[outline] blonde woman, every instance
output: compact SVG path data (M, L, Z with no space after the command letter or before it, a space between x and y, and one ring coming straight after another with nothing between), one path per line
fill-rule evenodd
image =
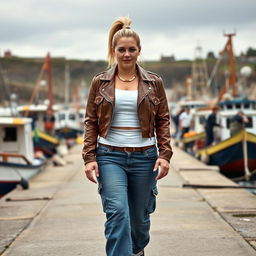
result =
M170 144L169 113L167 101L162 80L157 74L146 71L136 63L141 51L140 39L138 34L131 27L131 20L126 17L121 17L114 22L109 32L108 57L110 69L95 76L92 81L89 94L85 118L85 132L83 154L86 175L89 180L98 184L98 190L101 196L103 209L106 214L105 235L107 240L106 247L107 256L120 256L145 255L144 249L149 242L150 214L155 210L157 190L156 184L158 180L167 175L169 170L169 162L172 155L172 150Z

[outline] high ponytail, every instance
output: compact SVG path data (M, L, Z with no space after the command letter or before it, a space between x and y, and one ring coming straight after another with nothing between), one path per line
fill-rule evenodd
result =
M115 59L113 49L116 45L118 40L122 37L133 37L137 42L139 48L140 46L140 39L137 33L131 29L130 24L131 26L132 21L127 17L120 17L113 23L109 32L108 45L108 62L109 66L113 66L111 65L115 64Z

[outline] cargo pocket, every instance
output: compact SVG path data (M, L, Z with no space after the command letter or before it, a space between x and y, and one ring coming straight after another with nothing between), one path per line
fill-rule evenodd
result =
M148 211L149 214L154 212L156 207L156 197L158 194L158 192L157 187L154 187L151 191L149 202L147 211Z

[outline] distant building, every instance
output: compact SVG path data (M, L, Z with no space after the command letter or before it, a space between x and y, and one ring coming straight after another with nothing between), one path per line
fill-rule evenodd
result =
M175 61L175 59L174 55L167 56L161 55L160 60L161 61L166 62L170 62Z
M10 50L6 50L4 53L4 57L12 57L12 54Z
M256 64L256 56L248 56L250 57L243 55L235 57L235 60L243 63L247 63Z

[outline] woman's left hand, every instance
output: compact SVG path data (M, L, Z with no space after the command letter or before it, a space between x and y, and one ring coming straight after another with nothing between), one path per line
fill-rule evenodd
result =
M154 167L154 171L156 171L160 166L159 170L160 169L157 178L156 176L156 180L159 180L167 175L169 170L169 162L167 160L160 158L158 158L156 162Z

